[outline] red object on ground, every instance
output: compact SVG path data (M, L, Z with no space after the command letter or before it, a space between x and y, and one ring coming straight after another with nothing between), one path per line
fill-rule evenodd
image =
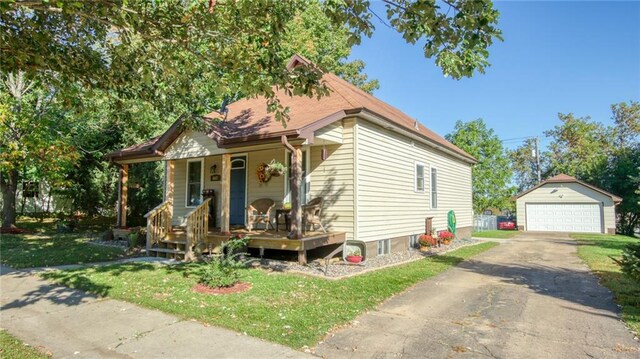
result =
M515 222L511 221L506 221L498 223L498 229L501 230L515 230Z
M363 257L361 256L347 256L346 259L348 262L353 263L359 263L361 262Z

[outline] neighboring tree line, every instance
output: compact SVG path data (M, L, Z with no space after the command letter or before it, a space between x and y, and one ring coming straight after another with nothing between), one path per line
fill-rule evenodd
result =
M293 95L324 96L329 92L321 80L322 71L332 71L368 92L375 90L379 84L364 74L364 61L348 60L352 46L374 31L374 22L381 21L401 33L406 42L423 44L425 57L433 58L444 74L456 79L483 71L489 65L487 48L502 35L496 26L499 14L490 1L449 1L439 4L408 0L385 1L386 11L382 16L373 12L368 0L342 1L296 0L287 1L225 0L165 1L146 0L136 1L108 0L14 1L0 1L0 182L3 210L2 227L13 227L16 222L16 192L24 181L46 182L56 194L69 197L70 211L93 215L113 215L115 204L117 170L103 159L106 153L150 138L160 133L180 115L197 116L220 108L220 103L246 96L266 95L275 119L287 125L287 110L280 103L273 88L280 88ZM132 217L139 217L161 200L161 169L158 163L132 165L129 182L132 186L129 202ZM294 52L307 57L317 65L286 71L285 64Z
M551 141L547 149L540 154L540 161L542 180L563 173L599 187L623 198L622 203L617 207L618 219L618 232L631 236L640 225L640 103L633 101L611 105L613 126L606 126L587 117L576 117L572 114L558 114L560 124L543 133ZM487 208L507 209L514 210L514 202L512 198L516 193L532 187L537 184L537 160L535 156L535 139L526 140L522 145L513 150L507 150L492 129L488 128L482 119L469 122L458 121L453 132L445 137L476 158L478 162L473 169L473 205L475 213L481 213Z

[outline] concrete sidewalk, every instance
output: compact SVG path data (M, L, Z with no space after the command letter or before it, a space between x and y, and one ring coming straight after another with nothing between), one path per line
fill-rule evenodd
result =
M53 284L27 271L16 271L0 265L0 326L30 345L43 347L52 352L55 358L268 358L305 358L311 356L286 347L213 326L206 326L199 322L182 320L176 317L157 311L141 308L129 303L108 299L101 299L81 291Z

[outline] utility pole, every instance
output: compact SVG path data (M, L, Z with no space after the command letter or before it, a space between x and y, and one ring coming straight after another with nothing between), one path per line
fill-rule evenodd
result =
M535 153L537 167L537 171L538 183L542 182L541 181L541 172L540 161L539 154L540 156L539 147L539 137L536 136L535 139L535 149L536 155Z

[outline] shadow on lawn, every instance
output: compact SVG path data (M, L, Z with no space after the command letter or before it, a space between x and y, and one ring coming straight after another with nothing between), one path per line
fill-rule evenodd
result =
M99 284L87 277L86 268L72 270L47 272L39 274L43 279L53 281L60 284L42 283L35 289L25 294L19 299L14 300L1 306L0 310L25 307L39 302L46 301L56 305L75 306L90 300L108 296L113 287L107 284ZM148 263L132 263L107 266L98 266L91 269L97 273L104 273L114 276L119 276L125 273L162 270L168 272L177 272L185 275L190 269L190 265L181 265L161 266ZM12 271L1 275L6 276L11 276L17 279L26 279L34 274L27 271Z

